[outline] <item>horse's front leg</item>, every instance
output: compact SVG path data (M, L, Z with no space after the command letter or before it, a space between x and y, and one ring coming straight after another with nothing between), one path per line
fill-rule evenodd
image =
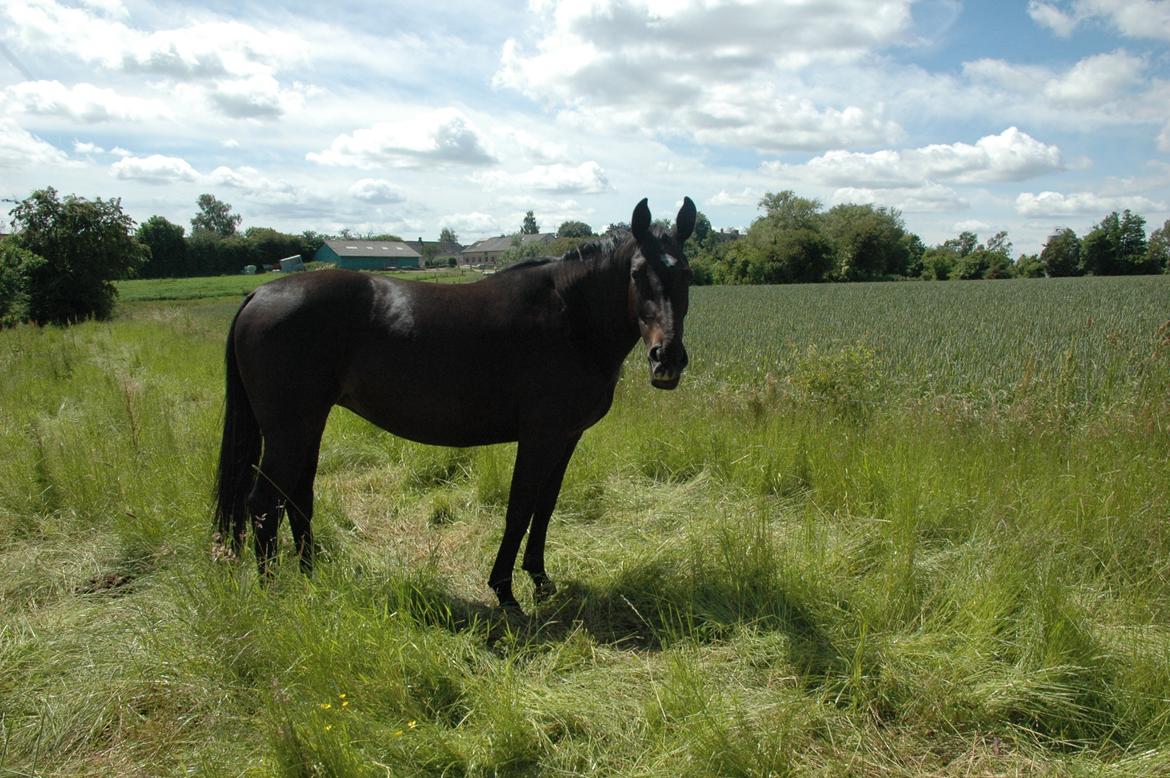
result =
M562 452L555 462L538 494L534 510L532 522L523 558L522 567L530 576L534 584L534 600L538 604L546 601L556 594L556 587L546 571L544 557L548 525L558 499L562 484L563 478L580 437L578 434L564 444Z
M521 610L512 590L513 571L520 544L528 528L543 487L560 461L563 447L563 440L520 440L511 481L505 528L499 549L488 580L489 585L496 594L501 607L517 611Z

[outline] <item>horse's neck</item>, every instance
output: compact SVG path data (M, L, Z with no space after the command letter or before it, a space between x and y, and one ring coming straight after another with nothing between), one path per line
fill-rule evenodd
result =
M616 255L606 259L571 267L572 263L565 263L564 268L569 271L564 277L562 295L568 304L574 308L573 317L586 331L590 342L605 360L620 364L638 339L636 318L631 310L629 260Z

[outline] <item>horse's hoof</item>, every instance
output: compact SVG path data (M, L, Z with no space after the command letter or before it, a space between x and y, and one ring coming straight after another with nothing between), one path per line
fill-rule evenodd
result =
M238 561L238 556L229 544L224 543L222 539L217 532L212 541L210 553L212 562L217 563L225 563Z
M546 578L540 583L535 586L533 594L534 600L537 604L544 604L551 600L557 593L557 588L551 580Z
M520 605L515 599L505 601L501 601L499 605L499 612L503 614L506 618L526 618L527 615Z

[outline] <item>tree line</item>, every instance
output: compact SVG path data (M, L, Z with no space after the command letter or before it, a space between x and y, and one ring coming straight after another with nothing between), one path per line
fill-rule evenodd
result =
M805 283L835 281L986 279L1087 275L1157 274L1170 270L1170 220L1147 237L1145 218L1128 211L1108 214L1081 239L1068 227L1054 230L1040 254L1012 256L1012 244L1003 230L981 243L975 233L967 231L930 248L906 228L900 213L895 209L865 204L844 204L825 210L820 202L786 191L766 194L758 204L765 213L754 221L743 237L712 232L709 221L700 213L691 262L697 284L734 284Z
M841 204L825 210L820 202L785 191L765 194L759 204L763 212L743 235L714 230L709 219L700 212L689 250L696 284L762 284L909 279L982 279L1166 273L1170 268L1170 220L1147 236L1145 218L1128 210L1110 213L1081 238L1067 226L1053 231L1039 254L1012 256L1012 244L1003 231L982 242L970 231L929 248L906 227L898 210L866 204ZM0 326L22 321L61 323L110 316L116 295L113 279L199 276L239 273L246 265L266 265L296 254L309 261L328 237L309 230L296 235L258 226L239 232L242 218L210 193L199 196L189 235L183 227L156 215L136 226L117 198L89 200L46 188L17 203L10 213L15 234L0 240ZM552 243L522 243L520 235L540 232L533 211L528 211L504 263L539 255L558 256L597 236L589 225L575 220L562 223ZM392 234L356 236L344 229L339 237L375 240L401 240ZM602 235L621 235L629 226L615 222ZM458 242L454 232L444 227L442 240Z
M153 278L203 276L239 273L247 265L261 266L273 264L283 258L298 255L308 262L329 236L307 231L297 234L289 234L265 227L250 227L239 233L242 217L232 212L230 204L222 202L210 194L202 194L197 201L197 213L191 220L191 231L188 235L183 227L157 215L150 217L137 228L135 238L150 250L148 258L137 271L138 277ZM379 239L399 240L396 236L379 236Z

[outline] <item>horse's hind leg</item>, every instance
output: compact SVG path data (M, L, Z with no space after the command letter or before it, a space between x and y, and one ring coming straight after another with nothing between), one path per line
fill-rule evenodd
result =
M298 481L297 486L291 495L291 499L287 507L289 521L302 572L308 574L312 572L315 552L311 523L314 510L314 482L317 469L320 444L319 437L317 444L313 446Z
M261 460L255 486L248 499L248 511L252 522L255 551L258 569L262 577L268 576L277 548L277 530L287 504L291 501L307 459L305 446L292 439L268 437L265 441L265 450Z

